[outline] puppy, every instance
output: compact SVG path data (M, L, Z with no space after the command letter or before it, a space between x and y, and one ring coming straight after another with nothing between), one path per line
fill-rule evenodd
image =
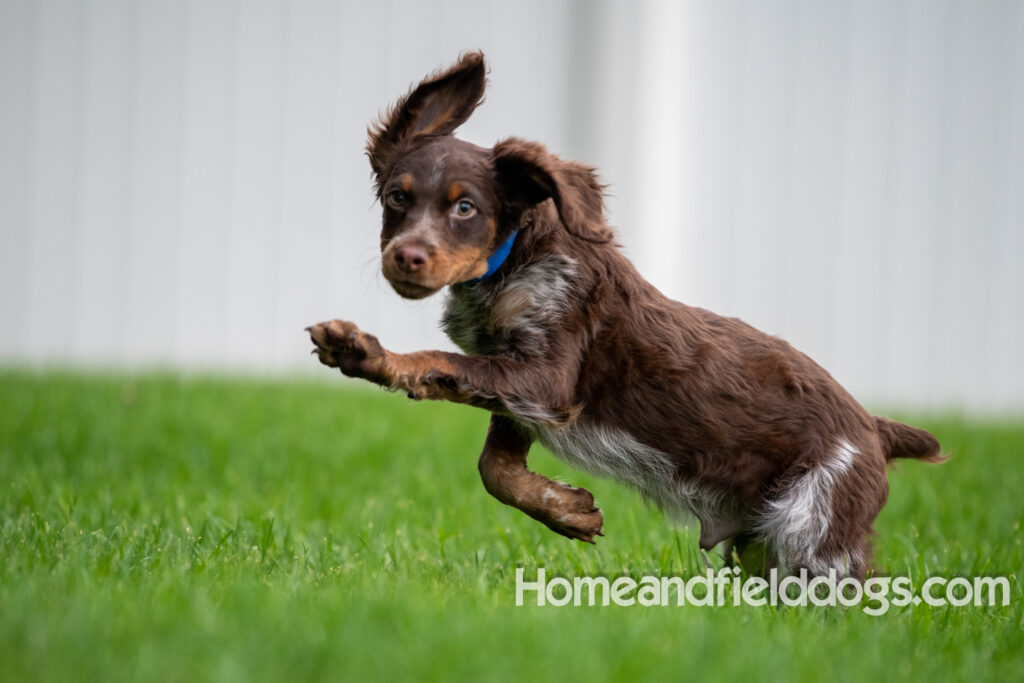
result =
M603 188L591 167L559 159L539 144L511 137L485 149L452 136L481 102L487 78L483 54L469 52L450 68L425 78L370 129L367 149L383 211L381 245L383 274L400 296L417 300L449 287L442 327L465 355L436 351L395 354L350 322L334 320L308 327L321 363L418 399L444 400L479 406L492 414L479 468L486 491L566 537L591 542L602 533L603 517L590 492L548 479L527 469L527 453L535 440L576 468L628 483L671 515L693 515L701 522L700 547L707 550L724 542L727 555L756 542L782 570L863 575L868 568L872 524L887 498L886 464L895 458L941 461L938 441L929 433L868 413L823 369L785 342L741 322L668 299L640 276L615 243L604 216Z

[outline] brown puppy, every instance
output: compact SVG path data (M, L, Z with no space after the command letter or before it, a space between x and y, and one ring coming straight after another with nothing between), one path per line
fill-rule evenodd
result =
M483 55L470 52L449 69L424 80L371 129L367 148L383 210L382 266L385 277L402 297L421 298L450 287L443 328L466 355L434 351L396 355L351 323L334 320L308 328L322 363L413 397L468 403L493 413L479 467L486 489L502 502L517 507L560 534L592 543L604 522L590 492L556 482L527 470L527 452L535 439L575 467L631 484L669 513L689 513L700 519L702 549L727 541L727 551L755 540L785 569L864 574L869 559L872 524L887 497L886 463L894 458L941 459L937 440L926 432L867 413L826 371L785 342L741 322L669 300L641 277L616 246L604 218L602 188L592 168L559 159L539 144L510 138L487 149L456 139L452 134L482 100L486 79Z

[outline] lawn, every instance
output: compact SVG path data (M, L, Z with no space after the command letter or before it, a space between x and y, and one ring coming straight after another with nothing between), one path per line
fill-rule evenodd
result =
M513 575L517 566L554 575L691 575L704 571L695 528L672 528L631 490L574 472L536 447L530 467L591 489L606 514L606 536L595 546L568 541L487 496L475 470L487 423L486 413L459 406L413 402L338 378L333 382L188 377L155 374L124 376L6 370L0 374L0 675L3 681L78 681L599 680L636 678L713 680L1024 680L1024 597L1018 578L1024 565L1021 535L1024 507L1024 420L984 421L921 415L914 422L935 432L953 459L939 467L904 462L891 475L892 495L877 524L876 565L880 573L910 576L917 587L928 576L1008 575L1012 587L1009 607L906 606L873 618L858 607L515 607Z

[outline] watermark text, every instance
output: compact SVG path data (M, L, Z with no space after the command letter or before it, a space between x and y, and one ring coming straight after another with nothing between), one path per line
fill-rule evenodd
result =
M624 575L612 579L602 576L548 577L546 569L541 566L530 580L524 568L517 568L515 575L515 604L545 606L685 606L778 606L860 606L865 613L874 616L884 614L892 607L925 604L931 606L1007 606L1010 598L1010 583L1007 577L944 578L928 577L917 592L910 577L873 577L863 581L850 577L837 576L835 569L824 575L810 577L804 569L797 574L786 575L773 568L767 577L741 577L739 568L708 569L705 573L686 578L675 576L644 576L638 579Z

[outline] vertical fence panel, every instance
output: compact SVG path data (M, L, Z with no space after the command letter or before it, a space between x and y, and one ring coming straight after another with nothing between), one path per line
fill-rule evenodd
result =
M30 0L0 4L0 93L5 93L0 99L0 321L0 357L26 357L32 355L27 330L29 307L27 285L29 274L27 256L32 233L28 198L30 189L29 164L30 151L29 136L32 124L30 101L34 85L32 77L33 25Z
M75 254L79 237L74 227L78 220L76 199L81 190L81 131L83 23L82 5L70 2L32 4L30 68L27 187L28 210L24 226L29 229L26 282L27 313L24 325L25 340L32 353L58 355L68 352L65 337L73 337L71 309L77 263Z
M81 139L80 209L76 235L77 279L72 293L74 333L65 340L77 360L115 363L124 359L127 354L129 322L128 297L136 283L129 280L130 265L129 248L133 226L129 212L132 180L134 92L133 78L139 46L135 38L136 4L128 0L117 2L96 2L87 5L84 29L83 85L84 94L80 125Z

